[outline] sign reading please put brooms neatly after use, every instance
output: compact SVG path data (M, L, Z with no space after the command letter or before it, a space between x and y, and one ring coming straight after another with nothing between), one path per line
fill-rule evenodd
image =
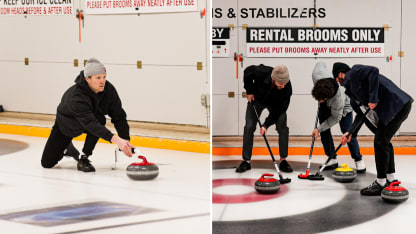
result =
M85 0L85 14L122 14L143 13L174 12L197 11L197 0Z
M246 39L248 57L384 57L384 28L247 28Z

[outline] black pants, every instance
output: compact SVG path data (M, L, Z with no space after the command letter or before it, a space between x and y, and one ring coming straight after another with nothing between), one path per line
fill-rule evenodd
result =
M375 157L377 173L377 178L386 178L386 174L395 173L394 154L394 150L392 145L390 141L393 136L400 127L402 123L406 120L410 112L412 102L408 102L388 124L386 127L381 121L379 121L375 135L374 142Z
M247 103L247 106L245 120L246 120L244 129L243 140L243 159L247 161L251 160L252 154L254 135L255 130L258 123L252 104ZM289 129L287 125L287 117L286 112L279 116L275 124L277 132L279 133L279 153L281 158L287 158L288 154ZM254 104L258 114L261 115L261 112L267 107L256 102Z
M65 150L72 141L72 137L65 136L59 129L59 127L56 122L53 127L44 149L41 161L41 165L45 168L51 168L57 164L62 158ZM91 155L99 138L93 135L86 131L87 135L82 152L86 155Z

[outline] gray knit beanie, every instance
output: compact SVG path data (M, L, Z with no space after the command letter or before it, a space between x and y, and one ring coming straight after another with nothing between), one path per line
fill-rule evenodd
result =
M86 77L90 77L94 75L106 73L106 69L102 63L95 58L90 58L87 62L84 71L84 76Z
M289 82L289 75L288 68L284 65L277 65L273 70L271 74L271 78L280 84L285 84Z

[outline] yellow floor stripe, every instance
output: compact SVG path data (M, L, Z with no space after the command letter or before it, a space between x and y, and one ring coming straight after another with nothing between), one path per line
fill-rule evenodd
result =
M135 146L144 147L173 150L210 154L210 143L208 142L189 141L185 140L179 140L159 138L146 137L138 136L131 136L131 143ZM43 137L49 137L52 128L39 127L25 126L4 124L0 124L0 133L20 135L28 136ZM86 136L85 134L81 135L73 140L84 141ZM110 143L100 138L99 142L104 143Z

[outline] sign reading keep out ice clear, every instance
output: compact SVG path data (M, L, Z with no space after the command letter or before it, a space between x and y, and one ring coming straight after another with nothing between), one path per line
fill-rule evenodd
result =
M71 15L74 13L73 4L73 0L0 0L0 16L3 15Z
M246 39L248 57L384 57L384 28L247 28Z
M85 0L85 5L84 9L86 14L120 14L143 13L171 12L176 12L197 11L197 0Z

